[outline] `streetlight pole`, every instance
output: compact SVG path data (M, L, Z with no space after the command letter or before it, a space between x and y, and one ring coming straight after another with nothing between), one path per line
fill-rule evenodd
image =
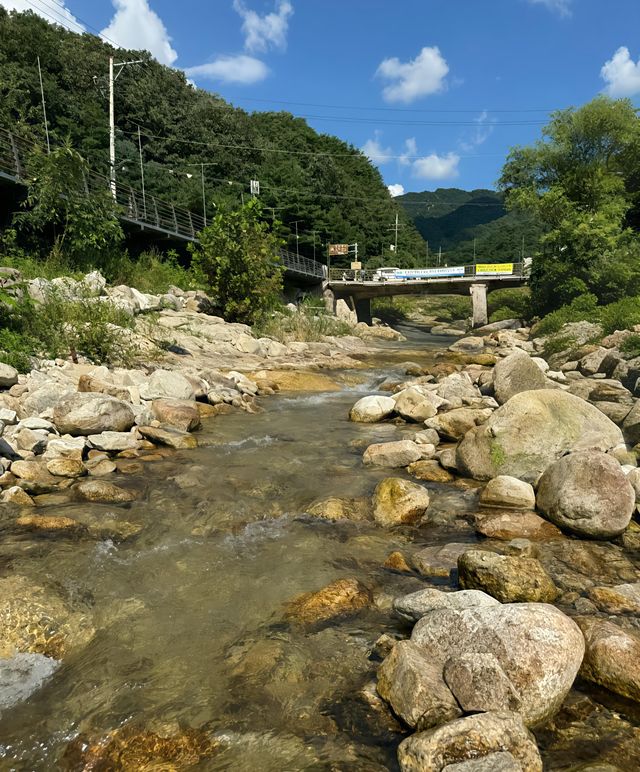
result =
M125 67L129 65L144 63L144 60L139 60L115 63L112 55L109 59L109 135L110 139L109 143L110 161L110 186L113 198L116 199L116 182L115 159L115 118L114 95L114 88L115 82ZM114 77L114 69L118 67L117 72Z
M207 228L207 216L206 205L205 186L204 167L204 163L201 163L201 184L202 190L203 210L203 214L204 224Z

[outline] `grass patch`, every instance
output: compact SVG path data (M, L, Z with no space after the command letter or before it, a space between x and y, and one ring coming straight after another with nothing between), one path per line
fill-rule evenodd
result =
M407 320L411 314L418 310L418 304L415 298L397 297L379 298L374 298L371 303L371 310L372 316L380 319L384 322L391 323Z
M323 340L325 336L344 336L353 334L353 328L345 322L339 320L322 309L303 303L297 311L293 311L285 307L254 326L253 331L257 337L268 337L285 344L296 341L305 342L318 342Z
M557 335L555 336L551 336L546 340L543 352L544 358L547 359L553 355L575 348L576 344L576 340L570 336L565 336Z
M623 340L619 346L620 352L627 354L630 358L634 358L640 356L640 334L636 333L632 333Z
M494 439L495 440L491 440L490 447L490 458L492 463L494 467L499 468L506 462L507 458L505 452L498 442Z
M531 312L530 308L531 298L529 287L522 287L520 288L509 288L496 290L488 294L487 299L487 304L490 322L496 322L514 318L528 320L531 316Z

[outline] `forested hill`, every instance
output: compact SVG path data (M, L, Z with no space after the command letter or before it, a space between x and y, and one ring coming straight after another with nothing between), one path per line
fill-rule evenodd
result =
M435 254L441 248L447 262L455 264L470 263L473 259L475 238L476 260L486 262L507 262L518 260L522 254L524 237L524 252L527 257L535 252L542 227L528 215L506 211L502 194L492 190L482 189L467 191L455 188L440 190L408 193L398 198L420 233L429 244L430 253Z
M201 170L204 170L208 211L224 204L235 206L248 191L251 178L260 180L262 202L269 213L284 223L290 249L295 250L294 224L297 220L300 252L313 257L315 240L317 257L322 256L322 242L358 242L361 256L379 256L383 244L387 245L398 205L389 195L379 172L358 149L334 137L317 133L303 120L285 112L250 113L232 106L221 98L189 84L182 72L158 64L147 52L117 50L117 61L143 59L145 64L126 68L116 83L116 144L118 180L139 188L141 184L137 134L140 126L146 188L149 192L197 212L202 212ZM96 36L75 34L49 24L32 13L8 13L0 7L0 125L11 128L23 136L45 142L37 65L40 56L52 142L59 143L68 137L97 171L108 172L108 114L107 87L108 57L115 51ZM399 251L407 265L424 252L424 243L403 210Z

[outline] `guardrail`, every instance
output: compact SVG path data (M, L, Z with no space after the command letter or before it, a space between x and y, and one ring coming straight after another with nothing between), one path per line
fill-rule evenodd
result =
M370 282L390 284L408 284L427 281L432 282L462 281L477 278L483 280L505 278L525 278L527 274L524 263L509 263L510 270L490 270L483 270L482 264L461 266L452 266L449 272L444 269L399 269L398 276L384 272L379 269L367 269L355 270L343 268L330 268L328 272L329 281L333 283L365 283Z
M281 256L283 264L288 272L306 276L310 276L322 280L326 279L328 274L327 266L312 259L300 256L285 250L281 250Z

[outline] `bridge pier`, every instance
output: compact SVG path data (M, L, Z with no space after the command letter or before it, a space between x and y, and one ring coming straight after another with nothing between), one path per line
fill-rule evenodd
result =
M472 284L469 288L472 300L472 326L475 328L488 324L487 301L487 284Z
M361 299L354 299L354 304L358 322L363 322L368 325L372 325L371 302L371 298L363 298Z

